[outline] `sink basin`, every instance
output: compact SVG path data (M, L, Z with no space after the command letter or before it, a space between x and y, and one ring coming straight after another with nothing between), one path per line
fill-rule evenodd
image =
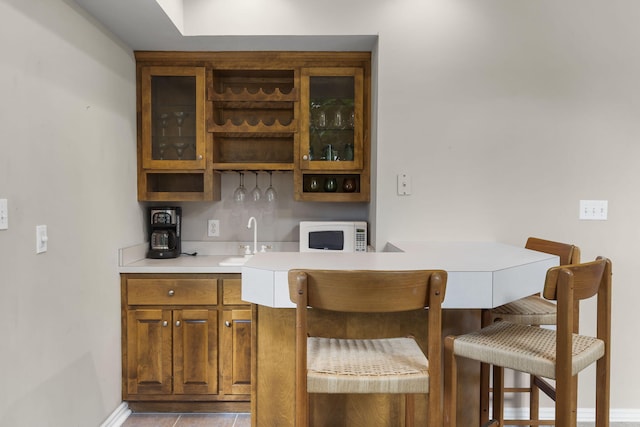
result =
M245 257L244 256L240 257L229 257L222 260L218 265L223 266L241 266L245 264L250 258L249 256Z

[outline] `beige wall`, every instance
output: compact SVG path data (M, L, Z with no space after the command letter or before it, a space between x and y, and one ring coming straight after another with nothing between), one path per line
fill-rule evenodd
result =
M142 220L135 192L135 66L130 50L117 43L80 12L60 1L38 0L0 0L0 186L0 197L9 200L9 229L0 231L0 426L97 426L120 404L120 323L117 248L140 242ZM48 225L49 252L35 255L35 227L40 224Z

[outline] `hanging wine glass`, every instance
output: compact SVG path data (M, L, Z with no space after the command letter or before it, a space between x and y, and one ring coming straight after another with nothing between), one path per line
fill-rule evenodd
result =
M245 173L241 172L239 173L240 177L240 183L239 185L234 192L234 200L235 202L240 204L244 202L246 200L247 194L246 188L244 186L244 174Z
M262 197L262 192L258 185L258 172L255 172L256 182L255 186L251 192L249 196L251 201L252 201L257 204L258 203L259 203Z
M272 203L276 201L277 199L277 193L275 189L272 184L272 171L269 171L269 186L265 191L265 198L267 203Z
M276 217L276 207L277 193L275 189L272 184L272 171L269 171L269 187L265 190L264 197L265 200L263 212L263 219L266 225L270 225L274 224Z

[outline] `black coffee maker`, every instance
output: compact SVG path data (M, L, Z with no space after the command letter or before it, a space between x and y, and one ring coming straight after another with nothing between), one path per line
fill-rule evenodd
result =
M181 207L151 207L149 211L150 224L149 225L149 249L147 257L156 259L173 258L180 256L181 250Z

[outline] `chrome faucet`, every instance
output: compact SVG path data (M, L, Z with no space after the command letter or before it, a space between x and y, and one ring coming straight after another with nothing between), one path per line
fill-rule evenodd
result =
M252 216L249 219L247 226L248 229L251 229L251 224L253 221L254 227L254 235L253 250L253 254L255 254L258 252L257 249L257 222L256 218Z

